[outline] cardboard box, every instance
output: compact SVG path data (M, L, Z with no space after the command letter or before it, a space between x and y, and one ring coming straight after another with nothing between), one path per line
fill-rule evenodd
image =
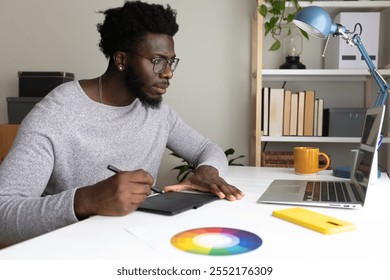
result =
M65 72L37 72L22 71L18 72L19 80L19 97L43 97L56 87L62 83L74 80L74 74Z
M328 108L324 110L324 136L341 137L361 137L367 108Z
M20 124L27 115L31 110L38 102L42 100L42 98L38 97L7 97L8 120L9 125L10 124Z
M380 24L380 12L342 12L336 16L334 22L343 25L351 32L353 32L356 24L360 23L362 27L362 34L360 35L362 43L376 68L378 67L379 34ZM339 37L331 37L325 54L325 69L367 69L368 67L366 63L357 47L347 44L345 40ZM356 27L356 33L360 33L360 28ZM354 34L347 34L351 38Z

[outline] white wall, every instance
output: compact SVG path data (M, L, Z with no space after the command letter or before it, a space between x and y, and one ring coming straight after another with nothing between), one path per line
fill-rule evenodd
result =
M241 163L247 163L249 156L249 134L250 56L251 40L250 36L251 18L256 6L256 0L172 0L170 1L154 1L158 3L169 3L178 13L179 32L175 38L177 56L182 59L166 96L165 101L177 110L188 123L204 135L218 143L225 149L232 147L236 149L236 154L247 156ZM0 74L0 123L7 123L7 111L6 96L18 96L18 71L65 71L75 73L76 79L93 78L103 73L106 68L106 60L97 47L99 36L95 25L104 18L96 11L121 5L124 1L114 0L95 0L91 1L81 0L47 0L25 1L1 0L0 5L0 32L1 36L0 59L1 63ZM158 184L163 185L175 182L176 173L169 170L180 162L167 154L161 168Z

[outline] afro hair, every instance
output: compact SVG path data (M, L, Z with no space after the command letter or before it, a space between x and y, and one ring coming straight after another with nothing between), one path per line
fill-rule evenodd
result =
M179 28L178 24L176 22L176 11L172 9L168 4L166 8L162 5L156 4L149 4L138 1L127 1L122 7L109 9L105 11L99 12L105 15L105 19L104 22L97 25L98 32L100 33L101 38L99 46L104 55L108 58L112 56L116 51L125 50L134 50L142 40L147 33L153 33L166 34L173 37L177 32Z

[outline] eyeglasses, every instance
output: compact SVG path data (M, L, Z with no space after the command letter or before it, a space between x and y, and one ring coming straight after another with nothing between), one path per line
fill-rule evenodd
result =
M151 61L153 65L153 69L154 73L159 74L165 70L168 64L169 64L171 71L174 72L177 67L180 60L179 58L175 58L169 59L161 57L159 58L155 58L151 59Z
M147 57L137 54L129 52L130 54L145 58L151 61L153 65L153 71L155 74L159 74L163 72L166 68L168 64L169 64L171 71L174 72L177 67L180 60L179 58L166 58L162 57L154 58L151 59Z

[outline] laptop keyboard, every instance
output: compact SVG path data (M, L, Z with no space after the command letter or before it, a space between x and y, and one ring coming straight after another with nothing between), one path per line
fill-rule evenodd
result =
M314 201L337 202L351 202L351 199L348 193L347 189L347 185L343 182L338 182L316 181L309 181L306 186L304 197L304 201Z

